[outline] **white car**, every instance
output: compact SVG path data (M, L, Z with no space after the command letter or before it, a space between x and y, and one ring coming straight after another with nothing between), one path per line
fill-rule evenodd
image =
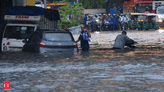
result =
M24 44L22 41L25 39L28 39L35 30L37 29L37 25L27 24L7 24L5 30L3 34L2 43L1 50L4 51L15 50L17 48L23 48Z

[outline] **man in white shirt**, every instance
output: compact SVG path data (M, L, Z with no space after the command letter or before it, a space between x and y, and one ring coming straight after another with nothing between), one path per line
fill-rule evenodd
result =
M120 34L116 37L114 47L113 45L113 49L124 49L124 46L133 47L135 46L133 46L135 42L136 43L135 41L131 39L127 36L125 35L127 34L126 31L123 31L122 34Z
M120 14L119 18L120 23L123 17L123 14L121 12L121 16Z
M123 17L121 17L121 22L129 23L128 22L128 17L127 19L126 15L125 13Z
M121 30L123 30L122 26L123 27L124 26L126 30L128 27L128 18L127 18L125 13L123 17L122 15L120 22L121 22Z

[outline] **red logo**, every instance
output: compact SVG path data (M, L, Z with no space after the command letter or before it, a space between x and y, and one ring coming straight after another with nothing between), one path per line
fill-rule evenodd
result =
M3 89L10 89L10 82L3 82Z
M14 18L19 18L26 19L30 17L28 16L17 16Z

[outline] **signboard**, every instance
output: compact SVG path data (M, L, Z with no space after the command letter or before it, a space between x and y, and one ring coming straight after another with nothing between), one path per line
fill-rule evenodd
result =
M76 3L74 2L69 2L69 4L74 5Z
M42 16L25 16L11 15L5 15L4 19L7 20L15 20L28 21L40 21L41 17Z
M35 6L35 0L26 0L26 6Z

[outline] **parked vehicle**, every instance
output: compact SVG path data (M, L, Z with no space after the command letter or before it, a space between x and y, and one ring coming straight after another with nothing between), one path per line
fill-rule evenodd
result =
M130 16L130 18L128 22L128 28L134 30L138 27L138 23L137 18L138 20L139 13L131 13Z
M146 15L138 16L139 25L138 30L147 29L145 30L152 29L158 29L159 27L158 21L157 23L155 20L156 14L144 14Z
M123 13L136 13L134 12L140 13L144 13L146 11L147 12L151 12L152 10L152 2L156 0L126 0L123 4Z
M132 13L130 14L131 16L130 21L128 23L128 28L133 29L139 28L137 29L141 30L142 29L141 26L142 23L140 22L143 22L142 17L138 17L141 16L145 16L145 13ZM132 17L134 17L134 20L131 20Z
M139 24L138 30L143 30L144 29L148 30L148 21L146 15L141 15L143 16L138 16L138 20Z
M25 40L22 42L26 43L23 47L22 51L25 52L43 53L54 53L58 52L73 53L77 53L78 51L78 47L71 33L72 32L67 31L63 31L57 30L58 31L53 30L42 29L38 30L37 30L32 34L27 42Z
M153 8L153 13L156 13L157 14L156 21L157 23L158 21L159 27L160 29L164 29L164 15L163 17L164 13L164 1L160 0L162 1L153 1L153 5L152 10Z
M160 0L162 1L153 1L152 5L152 9L153 13L160 14L161 11L162 13L164 9L163 8L161 9L159 8L164 7L164 1Z
M4 18L7 22L7 24L4 30L3 34L2 45L1 47L2 51L7 51L12 50L16 48L22 48L24 44L22 41L25 39L28 39L33 32L37 29L39 28L42 29L56 29L57 27L57 20L61 18L60 17L58 11L56 10L45 9L40 7L32 6L28 6L22 7L24 6L16 6L18 7L12 6L9 10L9 12L7 16L6 14Z
M146 15L148 19L148 29L157 29L155 30L159 29L160 25L158 24L161 24L157 21L156 20L157 16L158 15L154 14L148 13L150 14L146 14Z

